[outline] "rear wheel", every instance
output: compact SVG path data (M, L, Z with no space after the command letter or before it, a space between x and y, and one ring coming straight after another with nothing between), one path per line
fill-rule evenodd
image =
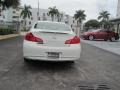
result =
M91 34L88 38L90 39L88 40L92 40L90 41L94 40L94 36L92 35Z
M117 32L115 35L115 39L118 40L119 40L119 34Z
M110 40L111 41L116 41L115 37L111 37Z
M25 58L24 59L25 62L30 62L32 60Z
M75 63L75 61L69 61L69 63Z
M68 61L68 64L73 65L75 62L76 61Z

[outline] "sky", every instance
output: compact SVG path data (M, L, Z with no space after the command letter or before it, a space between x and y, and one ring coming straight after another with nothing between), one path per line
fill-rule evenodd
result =
M111 13L111 18L115 18L116 17L117 5L117 0L39 0L40 6L40 8L44 9L48 9L50 7L56 6L60 11L65 12L65 13L70 15L73 16L75 14L76 10L81 10L79 9L85 10L85 14L87 15L87 20L92 19L96 19L101 11L105 10L109 11L110 15ZM21 0L21 5L24 6L24 4L29 5L33 8L37 8L38 6L38 0Z

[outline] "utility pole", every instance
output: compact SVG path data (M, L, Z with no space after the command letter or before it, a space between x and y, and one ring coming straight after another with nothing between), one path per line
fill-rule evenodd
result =
M39 0L38 1L38 8L37 17L39 20L39 13L40 15L39 10Z
M20 19L19 21L20 17L20 15L17 11L17 31L19 35L21 31L20 30ZM18 8L19 10L19 7Z

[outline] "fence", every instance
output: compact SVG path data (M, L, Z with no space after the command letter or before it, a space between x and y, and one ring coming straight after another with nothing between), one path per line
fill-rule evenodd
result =
M20 23L18 22L0 22L0 29L11 29L15 31L18 31L20 27Z

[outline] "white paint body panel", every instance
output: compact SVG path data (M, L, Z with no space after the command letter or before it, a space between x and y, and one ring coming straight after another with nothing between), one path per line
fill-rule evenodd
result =
M69 61L81 59L80 58L81 49L80 44L74 45L70 45L70 47L52 47L39 45L35 43L27 41L24 40L24 48L23 46L24 50L23 48L24 52L24 57L30 59L44 60L49 61ZM61 54L59 59L55 59L47 58L47 52L59 52L63 53Z
M34 36L38 37L43 39L44 43L43 44L39 44L35 42L24 40L23 47L23 54L25 58L35 60L51 61L71 61L78 60L80 59L81 49L81 45L79 44L74 44L68 45L70 44L65 44L65 41L69 39L74 36L76 35L72 32L72 29L70 33L66 32L68 33L64 32L60 33L61 32L57 33L52 33L53 31L48 33L46 32L41 32L41 30L36 30L32 29L30 32L32 32ZM48 52L55 52L60 53L60 54L59 58L50 58L47 56Z

